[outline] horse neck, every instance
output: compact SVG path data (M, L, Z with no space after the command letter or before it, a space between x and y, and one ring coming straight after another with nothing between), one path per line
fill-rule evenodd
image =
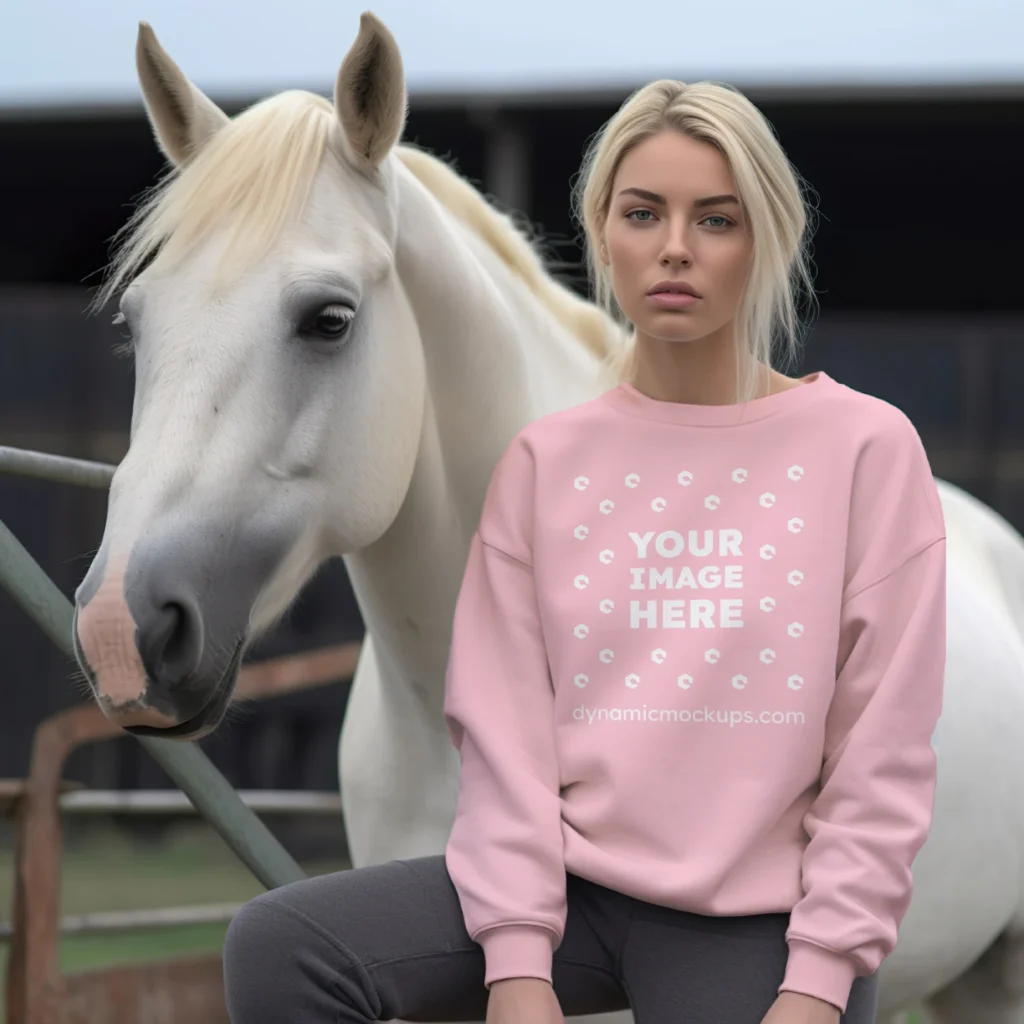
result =
M479 499L479 467L481 456L490 468L518 430L541 414L593 395L597 382L597 361L480 236L442 207L410 172L399 164L401 190L400 225L396 263L401 283L413 309L421 335L433 418L446 460L446 471L455 487L464 481L475 492L467 499L471 505ZM457 467L467 462L466 473Z
M434 708L441 700L452 618L469 545L495 463L517 432L537 417L592 397L598 390L597 362L493 251L443 209L408 172L401 174L401 215L395 267L415 315L423 344L427 392L419 453L406 500L394 523L376 544L345 559L383 679L407 684Z

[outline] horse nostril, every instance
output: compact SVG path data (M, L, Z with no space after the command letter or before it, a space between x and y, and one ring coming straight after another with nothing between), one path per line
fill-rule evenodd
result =
M203 627L202 618L194 602L184 599L168 601L153 609L143 622L138 623L137 638L139 653L149 679L158 686L173 687L181 684L198 669L203 651Z

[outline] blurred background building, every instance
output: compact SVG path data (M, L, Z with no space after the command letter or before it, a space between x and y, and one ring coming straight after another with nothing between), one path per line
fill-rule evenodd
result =
M816 368L901 406L922 433L936 474L963 486L1024 527L1024 83L1024 6L1016 0L927 4L917 0L779 0L770 6L744 0L688 5L660 0L524 0L500 5L444 0L383 0L375 6L403 49L412 102L406 138L447 156L483 190L537 225L557 272L575 287L586 289L568 197L586 142L634 87L656 77L725 80L742 88L770 118L789 156L816 193L821 218L814 249L821 313L807 346L802 370ZM0 21L0 444L116 462L126 450L132 391L131 365L111 353L120 336L108 316L84 313L108 256L108 241L163 168L139 101L134 68L135 24L143 17L191 79L231 113L272 92L297 86L330 95L339 62L355 35L360 7L327 0L185 2L110 0L97 4L13 0ZM203 745L236 787L336 789L336 746L348 681L333 686L261 704L229 723ZM73 665L0 593L0 777L24 774L33 728L47 715L82 698ZM102 493L0 476L0 515L70 597L99 542L106 508ZM362 626L342 566L334 563L315 579L286 622L253 657L359 638ZM167 785L159 770L130 739L76 754L71 774L90 785L111 788Z

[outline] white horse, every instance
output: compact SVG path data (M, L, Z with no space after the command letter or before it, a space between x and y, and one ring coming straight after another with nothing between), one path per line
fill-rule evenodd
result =
M347 832L355 866L442 851L453 819L458 767L442 717L443 683L453 609L471 537L494 463L517 431L540 415L586 400L600 390L599 363L623 338L610 319L551 280L525 239L449 168L421 151L398 145L407 107L400 54L388 30L364 14L358 38L340 66L333 105L306 93L283 93L230 121L175 65L143 24L136 56L143 96L158 143L178 170L135 223L111 289L137 275L121 299L122 314L134 337L138 376L130 450L115 476L102 546L77 596L77 630L101 705L128 727L193 737L216 726L229 700L240 649L285 610L305 580L328 556L343 555L368 629L340 742L340 779ZM1024 849L1024 641L1024 541L990 510L943 485L949 529L949 658L945 711L937 736L940 777L934 828L916 865L917 889L896 951L885 966L880 1020L936 994L936 1020L977 1024L1024 1024L1022 853ZM90 636L105 629L107 658L100 666L89 652Z

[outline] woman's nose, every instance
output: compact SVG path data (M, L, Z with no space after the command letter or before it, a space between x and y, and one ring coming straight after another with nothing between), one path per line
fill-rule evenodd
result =
M692 262L692 254L684 230L680 227L672 227L669 232L662 250L660 261L663 266L688 265Z

